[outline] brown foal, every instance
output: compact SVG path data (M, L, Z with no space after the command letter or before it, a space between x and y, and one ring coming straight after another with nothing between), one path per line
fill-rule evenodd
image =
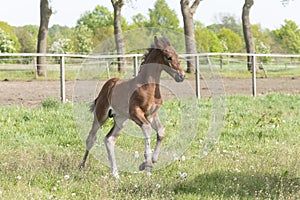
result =
M166 71L169 75L173 77L176 82L182 82L184 79L184 72L179 61L178 55L173 47L165 37L160 39L155 36L153 45L149 49L143 60L140 71L136 77L127 81L124 81L117 78L112 78L106 82L92 105L91 110L94 114L94 119L93 124L86 141L86 151L82 161L78 168L84 167L89 152L95 142L98 129L102 126L109 117L114 118L114 125L104 139L104 141L107 151L110 164L111 173L117 178L119 177L115 157L114 146L119 135L129 119L133 120L142 130L145 140L145 152L144 150L145 161L139 167L140 170L146 170L150 176L153 163L157 162L160 149L165 134L165 130L159 119L158 110L163 102L160 91L160 77L162 71ZM153 153L151 152L150 139L153 128L157 133L157 141Z

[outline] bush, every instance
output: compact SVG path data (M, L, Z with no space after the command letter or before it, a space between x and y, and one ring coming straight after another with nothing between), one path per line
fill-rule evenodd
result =
M42 101L42 107L48 109L57 109L60 105L60 101L54 98L49 98L47 99Z

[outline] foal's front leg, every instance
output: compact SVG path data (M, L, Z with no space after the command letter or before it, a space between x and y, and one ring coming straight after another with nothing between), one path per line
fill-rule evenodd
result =
M150 174L151 176L152 162L152 152L150 143L152 131L152 128L150 124L148 123L144 124L141 127L142 130L145 138L145 149L144 154L145 158L145 162L142 163L139 167L140 170L146 170L149 176Z
M165 129L161 123L159 117L157 113L153 118L151 122L151 125L153 129L157 132L157 139L156 143L152 157L152 161L153 163L157 162L160 150L162 143L162 141L165 136Z

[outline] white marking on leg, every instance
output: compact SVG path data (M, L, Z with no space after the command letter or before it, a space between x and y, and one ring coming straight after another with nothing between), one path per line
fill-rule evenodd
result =
M112 175L116 178L119 178L118 172L115 155L114 147L118 136L120 135L121 131L126 123L127 120L126 119L116 118L114 119L115 123L114 126L110 131L110 132L107 137L104 138L104 142L107 150L109 163L110 163L110 167Z
M152 128L150 124L145 124L141 127L144 134L145 140L145 149L144 154L145 158L145 162L141 164L140 169L141 170L145 169L146 170L148 175L151 175L152 163L152 152L150 143L152 131Z
M112 175L116 178L119 178L118 171L116 163L114 148L115 142L115 137L113 136L108 137L110 138L105 137L104 139L104 143L105 143L108 155L108 159L110 164L110 167Z
M151 125L153 128L157 133L157 139L156 143L152 157L152 161L153 163L157 162L160 150L162 143L162 139L164 138L165 134L165 129L162 125L159 119L158 115L156 115L153 119Z

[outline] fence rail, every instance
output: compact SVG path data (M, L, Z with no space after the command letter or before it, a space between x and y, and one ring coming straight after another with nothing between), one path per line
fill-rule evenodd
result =
M138 72L139 65L138 61L144 54L136 54L114 55L93 55L71 54L52 54L30 53L0 53L0 59L6 58L8 57L13 58L20 57L23 59L29 57L35 58L40 56L41 57L50 57L59 58L60 62L60 87L61 101L64 102L66 101L65 88L65 59L68 58L93 59L102 60L108 59L127 58L133 58L133 75L136 76ZM196 54L180 54L179 57L186 59L195 59L195 79L196 89L195 93L197 98L200 98L200 75L201 73L200 68L201 62L200 64L199 59L203 57L206 58L215 57L219 57L220 61L220 68L222 68L222 59L231 57L242 57L253 56L253 66L257 65L258 58L262 57L289 58L293 59L294 58L300 58L300 55L292 54L258 54L236 53L198 53ZM256 97L256 67L253 67L252 80L252 95ZM35 66L36 68L36 61Z

